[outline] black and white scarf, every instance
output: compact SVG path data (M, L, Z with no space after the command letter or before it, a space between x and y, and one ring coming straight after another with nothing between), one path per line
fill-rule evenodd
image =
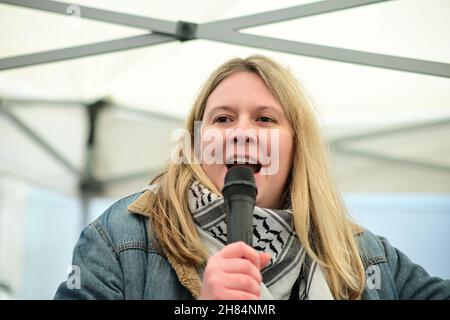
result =
M288 299L298 295L298 299L323 300L333 299L320 266L308 257L293 228L292 210L278 210L255 207L253 215L253 248L258 251L270 253L272 259L270 264L261 271L263 282L261 286L261 299ZM216 195L196 180L189 188L188 201L189 207L203 241L213 255L227 244L227 232L226 213L223 198ZM294 287L298 292L291 292Z

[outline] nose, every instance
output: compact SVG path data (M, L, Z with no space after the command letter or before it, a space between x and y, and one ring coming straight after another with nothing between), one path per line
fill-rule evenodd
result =
M229 129L230 133L226 136L229 138L227 139L227 143L237 145L249 145L256 144L258 139L257 138L257 132L255 128L254 129L249 120L241 119L237 122L235 127Z

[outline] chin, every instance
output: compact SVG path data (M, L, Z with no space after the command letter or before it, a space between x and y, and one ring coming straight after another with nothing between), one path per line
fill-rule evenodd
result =
M264 203L263 197L263 193L259 191L258 192L256 199L256 206L263 207L265 206L261 203Z

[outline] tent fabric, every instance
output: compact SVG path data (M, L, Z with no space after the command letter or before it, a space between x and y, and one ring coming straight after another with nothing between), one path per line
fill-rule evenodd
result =
M85 104L104 99L111 103L101 111L96 128L97 136L92 167L95 177L100 180L117 178L115 182L107 184L101 194L112 196L122 195L141 188L152 175L163 167L174 144L170 139L171 130L181 127L201 85L215 67L228 59L258 53L271 57L288 67L307 90L317 106L319 120L332 146L338 181L344 191L383 192L450 192L450 186L450 81L448 77L420 74L304 56L213 41L199 39L182 42L178 41L76 59L0 71L0 97L4 113L0 112L0 174L26 179L30 182L72 194L79 192L80 175L86 166L86 144L89 128ZM450 3L445 0L397 0L378 3L244 29L243 33L437 62L450 64ZM0 59L13 56L145 34L149 31L0 3L0 39ZM182 20L200 24L303 4L316 1L154 1L91 1L77 1L82 5L176 22ZM18 122L31 129L67 160L72 171L57 160L18 126ZM133 179L120 180L121 175L136 174ZM353 138L366 132L379 132L358 138ZM74 2L65 1L69 7Z

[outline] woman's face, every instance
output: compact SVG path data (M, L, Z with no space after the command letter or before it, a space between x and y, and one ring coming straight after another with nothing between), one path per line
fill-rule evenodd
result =
M293 132L281 106L265 85L264 81L256 73L246 72L236 72L221 81L208 98L201 126L201 150L202 168L217 188L222 190L226 173L229 168L237 164L245 164L254 171L256 184L258 191L256 202L257 206L269 208L278 208L292 167L293 149Z

